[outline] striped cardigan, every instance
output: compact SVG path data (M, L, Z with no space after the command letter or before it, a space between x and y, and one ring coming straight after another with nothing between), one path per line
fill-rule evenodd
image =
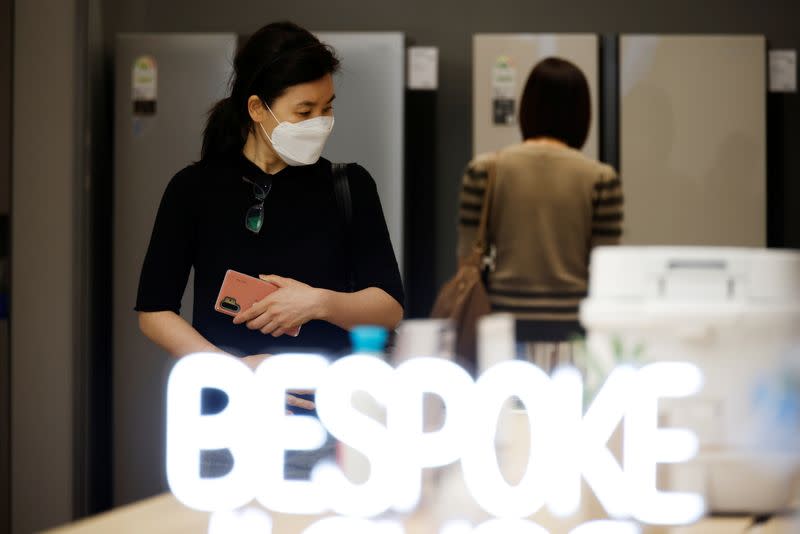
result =
M593 160L573 149L546 144L521 143L494 154L479 156L469 164L464 174L461 188L458 233L458 256L467 255L474 241L485 193L489 167L496 164L495 194L489 220L489 241L496 249L496 267L489 275L489 294L495 311L508 311L521 320L577 322L579 301L587 295L589 254L593 246L617 244L622 236L623 196L620 181L612 167Z

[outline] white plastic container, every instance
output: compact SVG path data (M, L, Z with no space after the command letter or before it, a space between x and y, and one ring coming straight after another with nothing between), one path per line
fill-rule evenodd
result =
M656 361L684 361L696 364L703 372L705 383L700 394L686 399L663 400L660 427L689 427L699 436L700 454L689 463L663 466L661 487L703 493L711 512L766 513L783 508L791 497L793 479L800 474L800 253L759 249L643 247L609 247L596 249L592 255L589 297L582 303L580 316L587 333L587 347L594 367L608 371L621 360Z
M450 360L454 360L455 333L452 322L448 319L406 319L401 322L397 329L397 334L395 340L395 346L391 356L392 364L398 365L410 358L423 356L430 357L438 357Z

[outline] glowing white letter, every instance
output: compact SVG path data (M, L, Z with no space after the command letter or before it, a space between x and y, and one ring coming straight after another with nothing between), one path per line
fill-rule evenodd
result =
M370 517L384 512L392 505L393 495L391 487L402 468L403 455L395 452L395 445L386 427L354 408L352 401L353 393L361 391L367 393L385 407L392 396L393 379L393 368L378 357L353 355L339 360L330 365L323 383L316 392L317 412L320 419L331 434L339 440L366 455L370 463L370 473L366 482L358 485L351 483L339 469L324 469L319 471L320 482L326 484L330 496L332 509L338 514L361 517Z
M550 391L550 378L536 366L526 362L515 360L501 363L487 370L476 382L471 407L473 436L466 440L462 461L462 468L467 488L482 508L494 516L505 518L521 518L533 515L542 505L551 481L549 464L551 438L547 435L551 427L549 395ZM498 467L495 445L495 436L499 414L506 401L513 396L518 397L526 407L530 426L530 444L527 471L517 486L509 485Z
M250 431L254 412L253 391L254 375L248 367L236 358L210 353L198 353L183 357L175 365L168 380L167 391L166 467L168 484L173 494L188 507L204 511L233 509L245 505L253 499L255 492L252 470L254 466L252 455L253 437ZM214 478L200 478L200 462L201 450L228 449L234 459L233 467L226 475ZM220 414L201 415L201 401L203 388L214 388L224 391L228 397L228 404Z
M705 510L704 497L693 493L661 492L656 489L656 463L674 463L687 461L696 454L698 447L697 438L691 431L680 429L658 429L658 397L682 397L691 395L699 391L702 385L702 376L698 368L689 363L669 362L658 362L646 366L638 372L634 398L629 399L626 416L624 452L626 473L630 486L631 506L634 517L644 522L652 524L677 524L694 522L702 516Z
M259 482L258 501L265 507L281 513L318 514L327 510L327 497L322 487L312 481L284 479L284 454L286 450L314 450L323 446L326 439L326 432L317 419L311 416L285 414L286 390L312 390L318 388L329 364L322 356L307 354L285 354L268 358L259 365L256 372L256 412L259 417L250 423L259 437L257 441L260 445L258 469L252 474Z
M443 466L458 460L469 428L470 411L468 405L473 382L469 374L462 368L444 359L423 357L408 360L396 369L394 378L396 394L389 406L387 414L387 425L401 454L413 459L400 473L401 477L392 484L396 493L395 507L408 512L415 507L419 500L422 468ZM437 394L444 402L446 417L442 427L434 432L424 432L424 393Z

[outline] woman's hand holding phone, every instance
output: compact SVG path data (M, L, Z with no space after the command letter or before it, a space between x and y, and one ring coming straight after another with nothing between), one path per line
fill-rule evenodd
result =
M259 275L261 280L278 286L278 290L273 292L263 299L255 303L248 309L236 315L234 319L234 324L246 324L247 328L260 331L264 334L270 334L276 337L286 334L295 335L300 326L309 321L320 317L323 304L324 293L320 290L298 281L273 275Z
M269 277L262 275L260 279L232 270L227 270L214 307L216 311L234 317L234 324L240 324L246 322L263 314L269 304L266 298L280 289L279 285L271 281L272 278L279 279L287 283L294 282L310 289L310 286L288 279L277 277ZM288 324L282 320L277 328L273 328L268 331L261 331L265 334L271 334L275 337L285 334L295 337L299 336L300 326L311 319L301 316L299 320L296 313L290 315L295 323ZM261 305L252 311L256 304ZM261 330L261 325L257 328Z

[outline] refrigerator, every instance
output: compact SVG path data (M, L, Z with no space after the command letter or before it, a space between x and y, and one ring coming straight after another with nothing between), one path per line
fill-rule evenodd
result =
M435 296L436 206L436 89L406 88L406 34L394 32L317 32L317 37L334 48L342 61L341 68L335 77L336 98L335 105L336 125L323 155L332 161L349 162L356 161L368 170L375 179L386 221L405 287L405 318L428 317Z
M342 62L340 70L335 77L336 100L334 104L336 120L334 129L326 145L323 156L334 162L357 162L370 172L376 182L390 236L401 270L404 263L404 232L403 223L404 189L405 34L392 32L317 32L316 37L334 48Z
M165 385L173 360L140 333L134 308L140 270L161 196L170 178L184 166L199 159L202 133L208 109L225 95L239 38L236 34L126 34L117 36L115 58L113 305L114 505L120 506L167 490L164 472L165 435ZM360 163L374 176L393 244L402 270L404 262L404 213L405 38L401 33L318 33L319 37L334 47L342 61L342 71L336 75L336 124L323 156L333 161ZM191 322L192 282L190 278L180 314Z
M766 80L766 38L756 35L621 35L620 40L620 132L621 172L626 200L623 242L633 245L664 245L765 247L767 243Z
M599 147L599 40L596 34L555 34L509 33L505 34L477 34L473 36L473 155L494 151L522 141L517 117L521 95L531 71L538 62L548 57L557 56L569 60L581 69L586 77L590 90L592 117L589 134L582 151L589 156L598 159Z
M207 112L214 103L225 96L237 43L236 34L124 34L117 36L115 53L113 259L113 369L112 380L113 402L113 477L114 505L119 506L160 492L165 488L164 465L165 442L164 405L165 384L173 359L140 333L134 308L140 271L160 200L166 185L174 174L200 157L201 138ZM190 277L181 309L181 316L191 323L192 281Z

